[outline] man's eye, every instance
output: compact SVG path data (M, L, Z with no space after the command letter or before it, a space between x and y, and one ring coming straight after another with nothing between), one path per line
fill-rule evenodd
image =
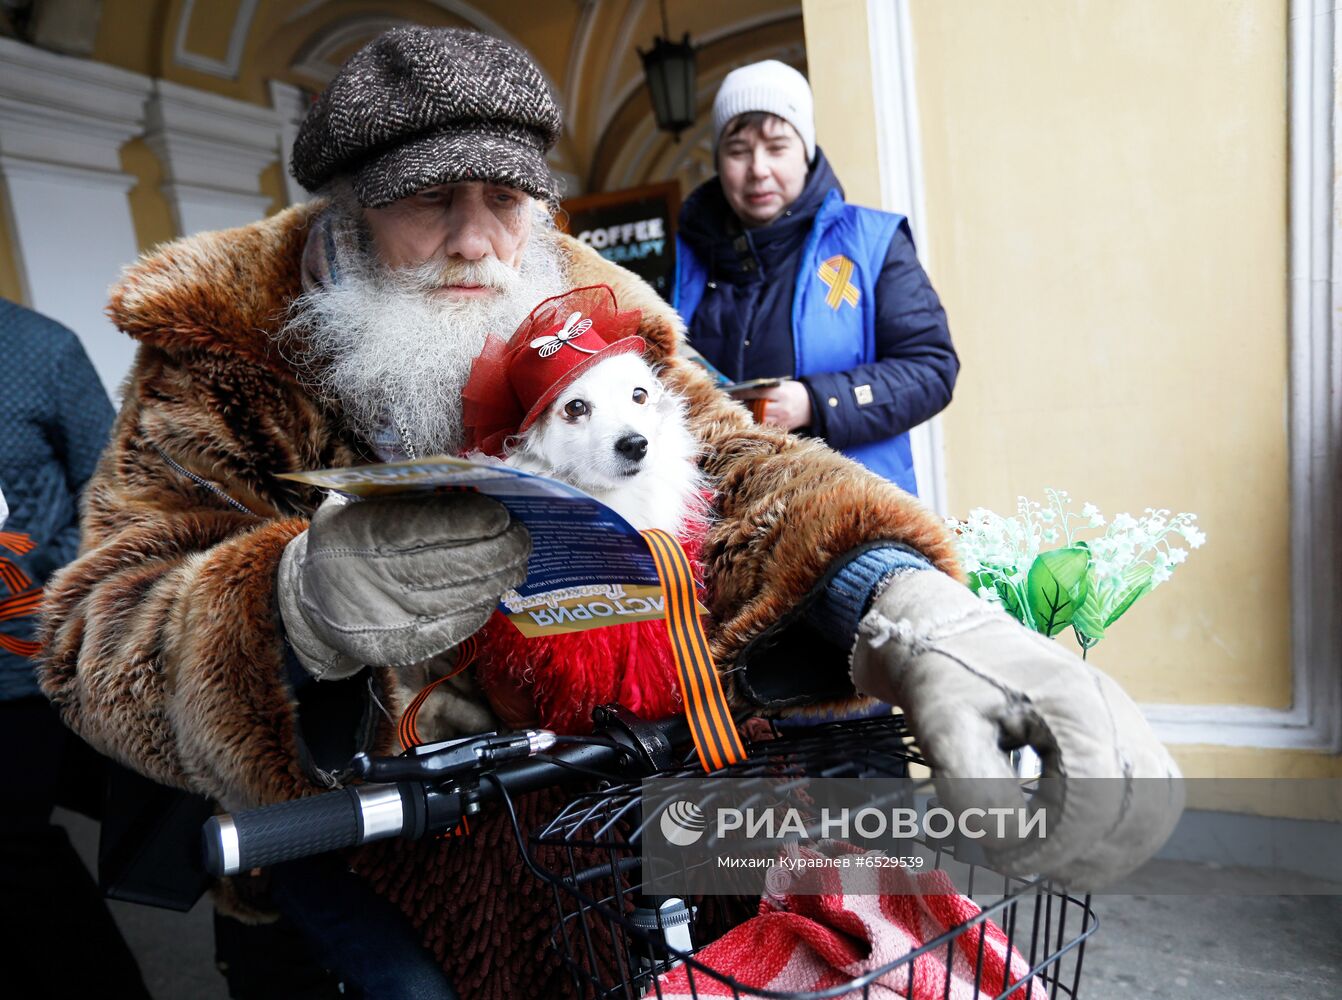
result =
M646 390L640 387L634 389L632 396L634 402L641 405L647 402L648 394Z
M495 204L510 205L518 203L526 194L516 189L504 186L490 186L485 189L487 199L492 200Z
M571 418L578 418L588 413L589 409L587 403L583 400L579 399L575 399L570 401L565 405L564 410L565 414Z

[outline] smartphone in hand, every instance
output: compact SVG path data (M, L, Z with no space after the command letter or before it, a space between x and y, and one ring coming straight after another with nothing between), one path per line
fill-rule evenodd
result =
M783 381L783 377L767 377L765 378L758 378L729 383L722 386L725 391L732 395L758 390L774 388L780 385Z

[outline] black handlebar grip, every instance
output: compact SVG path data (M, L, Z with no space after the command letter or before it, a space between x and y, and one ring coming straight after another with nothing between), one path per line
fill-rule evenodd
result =
M209 873L218 877L351 846L400 833L405 813L399 789L393 785L372 786L364 785L208 819L203 828L205 867Z

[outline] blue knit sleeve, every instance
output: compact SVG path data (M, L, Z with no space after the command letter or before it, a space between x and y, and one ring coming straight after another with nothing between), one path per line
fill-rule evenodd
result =
M53 447L62 466L69 495L72 499L70 520L61 526L51 540L53 566L58 568L72 560L77 553L80 536L78 498L94 472L102 451L108 440L115 413L99 377L77 337L64 328L56 327L62 337L54 368L55 382L51 392L52 416L50 429Z
M843 649L851 648L858 634L858 626L873 600L890 576L902 570L932 570L930 561L908 548L893 543L866 548L851 558L835 572L822 594L805 612L806 621L835 645Z

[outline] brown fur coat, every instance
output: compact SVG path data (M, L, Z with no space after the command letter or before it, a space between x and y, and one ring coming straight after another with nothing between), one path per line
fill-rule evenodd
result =
M340 413L305 390L271 338L300 288L300 261L312 208L304 205L238 230L202 234L165 246L135 265L114 291L109 313L140 345L114 436L86 493L82 555L48 585L41 684L71 726L91 743L161 782L201 792L230 808L279 801L321 788L298 738L293 700L285 679L282 630L272 589L284 545L303 530L318 498L312 490L275 477L280 473L373 461L370 451L343 426ZM623 307L643 310L642 334L668 382L687 396L693 429L704 446L704 467L718 490L718 516L703 553L712 604L711 647L719 665L729 669L745 646L804 596L837 557L872 538L902 541L954 573L949 537L938 519L910 497L821 444L758 425L674 353L684 325L646 284L575 241L565 239L573 285L610 283ZM254 514L239 511L171 466L170 461L215 485ZM370 741L383 752L391 748L386 724ZM377 673L384 701L395 698L384 674Z

